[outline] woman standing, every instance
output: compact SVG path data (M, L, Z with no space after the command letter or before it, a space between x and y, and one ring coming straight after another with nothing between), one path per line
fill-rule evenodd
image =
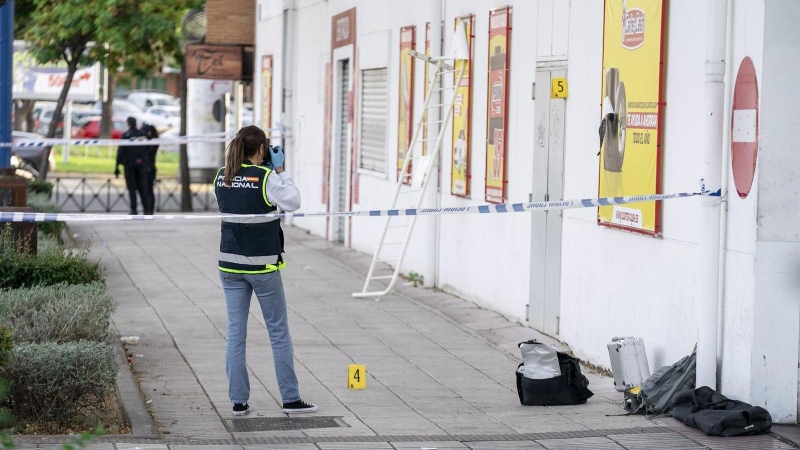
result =
M279 219L263 217L249 218L226 217L222 219L219 264L220 276L226 299L228 318L227 326L226 371L229 381L229 394L235 416L249 413L250 386L245 354L248 316L252 294L256 293L269 334L277 379L285 413L307 413L317 411L317 406L301 400L293 362L293 348L288 326L287 309L280 271L285 265L282 258L284 239ZM294 211L300 208L300 193L283 169L284 153L281 147L271 147L265 133L257 126L248 126L241 129L227 148L226 166L218 171L214 190L221 214L266 214L276 211L278 207L286 211ZM253 163L270 158L272 167L258 166Z

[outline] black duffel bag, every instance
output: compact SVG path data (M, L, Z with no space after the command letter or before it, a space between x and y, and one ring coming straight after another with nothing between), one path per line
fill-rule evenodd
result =
M562 352L557 352L561 375L556 377L545 379L532 379L524 377L521 373L516 372L516 379L519 398L522 405L533 406L566 405L584 404L594 394L588 389L589 381L580 371L580 360ZM518 367L522 367L524 363L520 363ZM533 343L536 341L529 341L526 343Z

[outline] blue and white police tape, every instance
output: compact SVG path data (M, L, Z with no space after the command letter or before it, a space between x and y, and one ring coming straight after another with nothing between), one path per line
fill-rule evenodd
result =
M63 221L69 222L88 221L194 220L231 218L244 219L270 218L341 217L422 216L432 215L513 213L608 206L683 198L705 195L712 196L720 196L719 191L713 193L705 192L662 194L622 197L616 197L540 202L431 208L420 208L331 212L287 212L264 214L164 214L148 216L130 215L115 215L72 213L40 213L18 212L0 212L0 222L40 222Z
M60 145L103 146L142 146L199 143L222 143L227 142L233 138L236 134L230 134L226 135L223 131L219 133L213 133L189 136L180 136L172 138L160 138L148 140L143 137L139 137L131 139L76 139L54 138L28 139L20 140L10 143L0 143L0 147L15 147L19 148L42 147ZM270 132L272 137L288 137L290 134L283 134L289 129L283 128L272 128L264 130Z

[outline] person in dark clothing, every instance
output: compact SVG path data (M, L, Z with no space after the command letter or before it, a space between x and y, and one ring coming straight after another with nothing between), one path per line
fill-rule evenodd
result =
M152 205L151 212L154 210L156 205L154 191L156 176L156 158L159 145L154 145L146 146L148 157L148 179L146 185L146 189L148 193L150 205ZM140 132L149 140L159 138L159 134L156 128L152 124L143 123Z
M146 187L148 179L147 175L148 169L148 146L119 145L118 149L114 175L118 178L120 173L118 165L123 164L126 184L127 189L129 193L130 205L130 215L137 215L137 199L136 195L138 190L140 200L141 199L144 215L152 215L152 205ZM132 140L143 136L136 126L136 120L134 117L127 117L128 130L120 137L124 139Z

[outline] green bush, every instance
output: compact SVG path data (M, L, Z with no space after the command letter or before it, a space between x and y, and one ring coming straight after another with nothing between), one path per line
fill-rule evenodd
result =
M49 200L52 197L53 183L47 181L36 179L31 179L27 181L27 189L30 193L31 191L36 193L45 194Z
M106 341L109 337L110 318L115 308L115 304L105 285L96 283L83 285L71 285L63 284L6 290L0 290L0 328L5 327L13 330L15 342L66 342L82 340L97 341Z
M75 252L58 248L50 248L35 255L31 255L24 251L25 242L15 242L11 235L11 230L9 226L3 227L0 223L0 285L0 289L9 289L40 285L51 285L60 283L77 284L86 284L103 281L102 268L98 262L89 258L89 246Z
M32 207L35 213L59 213L60 209L55 204L50 201L50 194L39 193L28 191L27 196L27 206ZM48 222L38 222L38 229L44 233L50 235L59 236L61 232L66 226L65 222L59 221L52 221Z
M7 365L10 353L14 345L14 338L12 330L1 325L0 326L0 367L4 367Z
M44 252L63 251L65 247L57 237L50 234L45 234L40 229L37 235L37 246L38 252Z
M77 413L93 409L99 406L106 395L113 386L117 375L117 368L111 346L106 343L81 341L62 344L50 343L37 344L33 343L20 344L14 347L8 367L3 371L10 384L10 391L6 400L16 420L57 421L65 421L73 418Z

